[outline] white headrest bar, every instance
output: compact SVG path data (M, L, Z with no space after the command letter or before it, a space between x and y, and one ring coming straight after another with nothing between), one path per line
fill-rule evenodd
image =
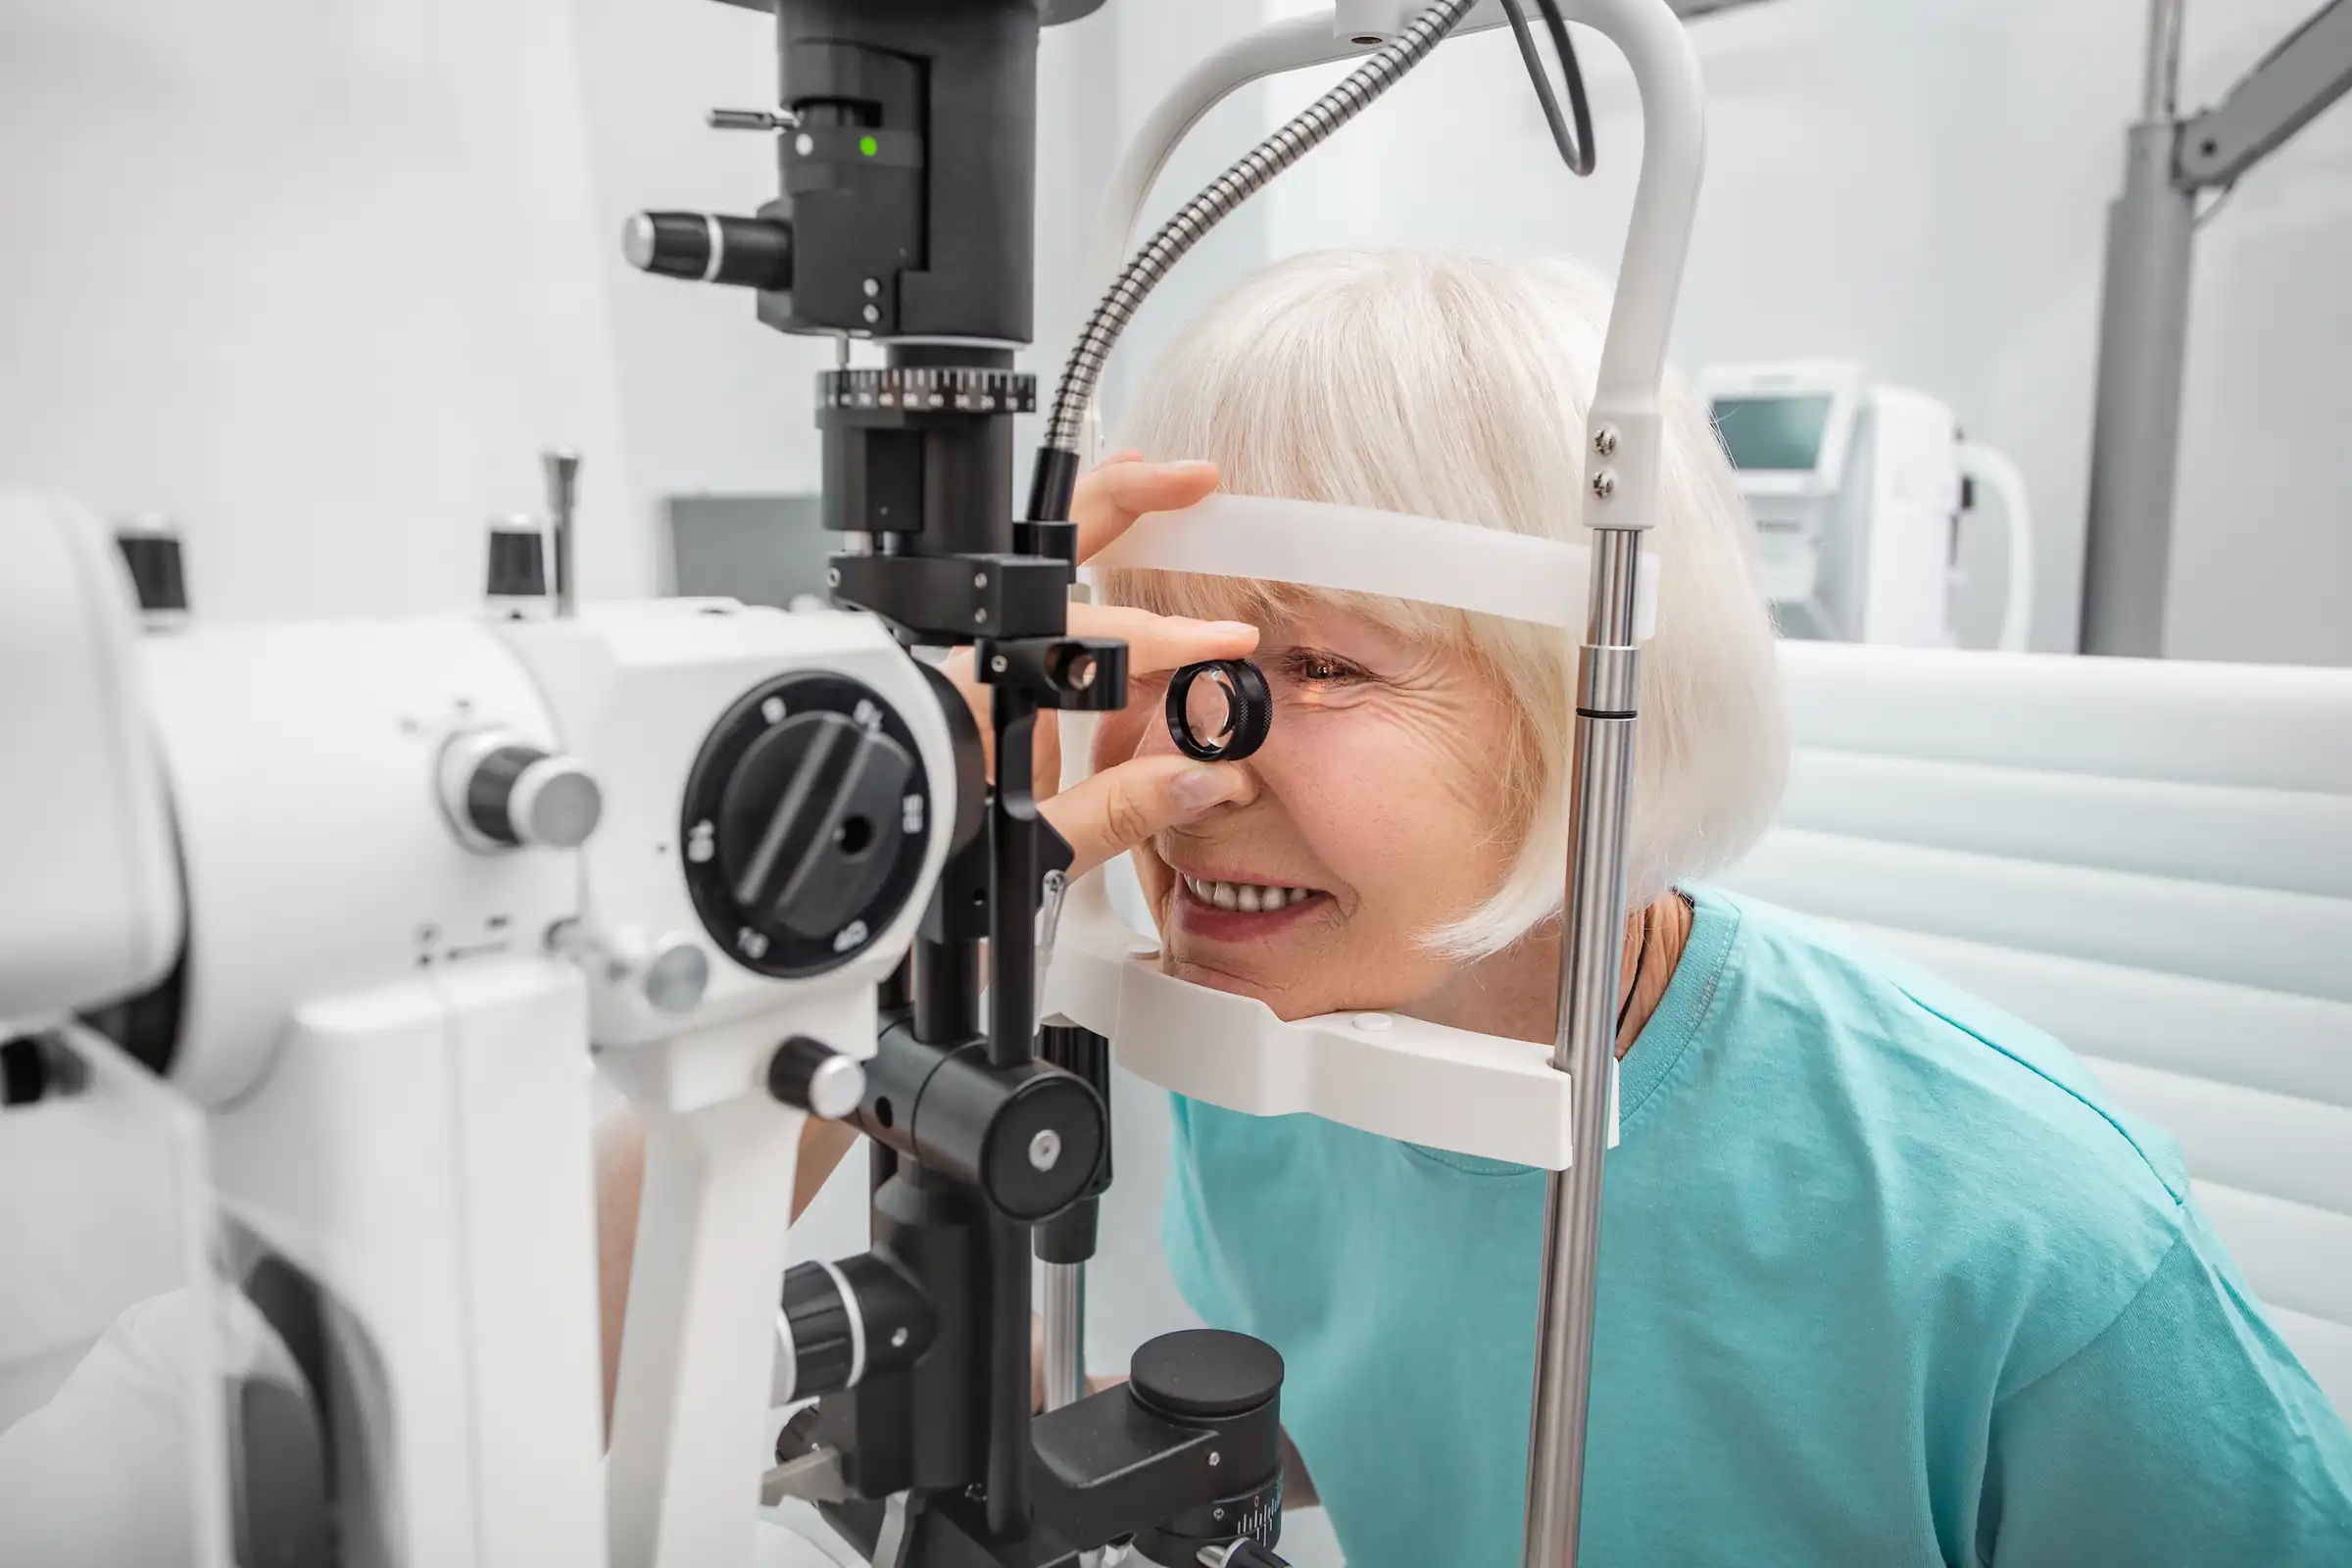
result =
M1180 512L1149 514L1088 562L1089 568L1149 568L1287 582L1441 605L1583 632L1588 620L1590 551L1583 546L1411 514L1321 503L1219 493ZM1638 576L1637 637L1652 636L1656 599L1656 556L1643 552Z

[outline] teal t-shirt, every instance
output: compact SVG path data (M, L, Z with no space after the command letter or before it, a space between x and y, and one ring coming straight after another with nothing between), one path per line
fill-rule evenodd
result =
M1608 1155L1584 1534L1586 1564L1912 1565L2352 1568L2352 1436L2269 1324L2195 1205L2175 1145L2111 1108L2083 1067L2047 1036L1790 913L1694 888L1695 924L1665 998L1621 1065L1621 1145ZM1256 1119L1179 1100L1166 1239L1179 1285L1206 1320L1267 1339L1287 1359L1284 1416L1353 1568L1518 1568L1544 1188L1542 1172L1384 1140L1307 1116Z

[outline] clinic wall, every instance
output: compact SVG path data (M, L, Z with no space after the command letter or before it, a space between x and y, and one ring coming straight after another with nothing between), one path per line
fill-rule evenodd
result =
M643 592L648 565L625 506L614 362L601 294L571 8L563 0L422 0L395 6L260 0L192 9L109 0L0 0L0 482L64 486L107 513L160 510L184 519L198 613L229 619L435 610L476 602L486 516L540 507L539 447L566 441L592 455L581 514L582 585L591 595Z
M1773 0L1692 25L1710 95L1710 166L1675 343L1677 363L1852 355L1882 380L1918 386L1951 401L1970 436L2006 450L2024 466L2037 515L2035 647L2075 646L2105 211L2120 182L2123 126L2136 113L2146 0ZM2348 407L2341 368L2352 361L2352 108L2338 107L2250 177L2199 239L2169 643L2175 657L2352 663L2352 466L2340 431ZM1581 183L1558 168L1506 31L1450 42L1404 84L1265 196L1276 255L1332 244L1429 245L1574 256L1613 274L1642 144L1636 101L1620 59L1597 41L1584 51L1596 113L1602 171ZM2313 0L2233 0L2189 5L2182 102L2213 102L2313 7ZM2004 569L1997 520L1983 518L1963 538L1962 640L1982 646L1997 625ZM1274 89L1273 110L1295 110L1339 72L1295 76Z

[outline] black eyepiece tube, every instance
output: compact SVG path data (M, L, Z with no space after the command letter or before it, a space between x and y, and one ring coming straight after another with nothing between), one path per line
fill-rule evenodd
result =
M1037 450L1026 518L1033 523L1068 522L1079 467L1077 452L1050 446L1042 446Z
M635 214L624 223L622 239L623 258L639 270L664 276L736 285L766 291L789 291L794 281L793 228L778 220L681 212L649 212Z

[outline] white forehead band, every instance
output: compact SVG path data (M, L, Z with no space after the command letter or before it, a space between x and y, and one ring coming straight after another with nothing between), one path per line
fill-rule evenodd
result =
M1330 504L1219 493L1182 511L1148 514L1086 564L1091 568L1146 568L1286 582L1432 604L1580 631L1588 624L1590 554L1588 547L1424 516ZM1637 582L1637 639L1647 641L1655 625L1657 558L1646 550L1641 557Z

